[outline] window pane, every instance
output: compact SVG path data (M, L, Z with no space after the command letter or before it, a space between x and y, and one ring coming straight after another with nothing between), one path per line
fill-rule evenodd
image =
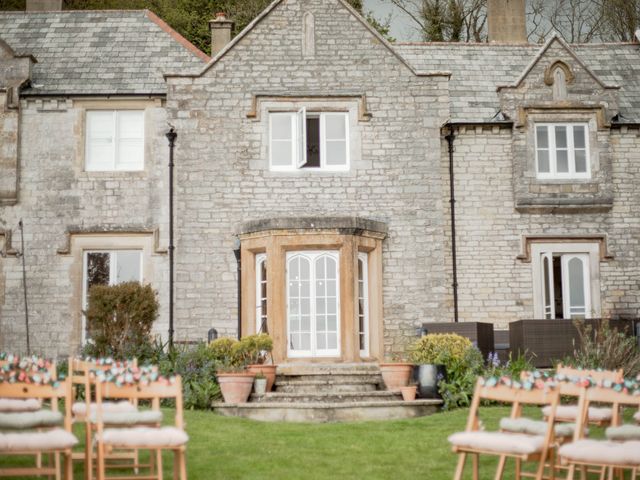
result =
M537 142L537 148L548 148L549 144L548 143L548 131L547 126L537 126L536 128Z
M550 260L546 254L543 258L543 278L544 312L545 318L551 318L552 311L551 306L551 296L550 273Z
M325 114L325 129L326 127L325 135L327 140L346 140L346 115L342 114Z
M88 111L86 114L87 130L89 137L93 139L113 139L114 133L113 129L114 123L114 111Z
M140 266L141 261L140 252L125 252L121 251L116 253L116 264L117 268L116 277L114 283L120 283L132 281L141 282L141 277Z
M292 145L292 141L275 141L275 140L271 142L271 157L272 165L277 166L290 166L293 164Z
M118 135L120 139L134 139L143 140L144 136L144 116L142 111L119 111L117 113Z
M572 310L575 308L584 308L585 306L584 277L583 262L580 258L573 258L568 261L569 275L569 287L570 305Z
M292 127L291 114L271 114L271 140L292 140Z
M343 140L339 141L331 141L327 140L326 145L326 164L331 166L346 165L347 161L347 142Z
M118 150L116 164L116 169L121 170L142 170L144 167L144 144L143 140L133 139L120 139L118 143Z
M538 173L550 173L549 158L549 154L548 150L538 150L537 154L538 156Z
M574 155L575 153L575 171L578 173L586 173L587 171L587 164L586 159L585 150L575 150Z
M556 148L567 148L567 127L565 126L556 126L555 129L555 136Z
M568 159L567 150L557 150L556 154L557 168L557 173L569 173Z
M320 118L318 117L307 117L306 122L306 162L303 167L312 167L317 168L321 166L320 163Z
M87 147L85 165L86 170L93 171L113 170L114 166L114 112L110 111L89 111L86 113Z
M573 127L574 137L574 147L580 149L585 149L585 127L582 125L577 125Z
M106 252L91 252L87 254L87 270L86 274L87 282L87 293L93 285L109 285L110 269L110 254Z
M87 147L86 170L89 171L100 171L113 170L114 166L114 147L111 140L97 139L89 140Z

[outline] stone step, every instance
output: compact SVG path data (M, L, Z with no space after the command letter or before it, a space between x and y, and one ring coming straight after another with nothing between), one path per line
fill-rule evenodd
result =
M338 382L342 384L352 383L355 384L368 383L376 385L377 384L382 384L382 378L379 373L365 372L338 372L334 373L322 373L286 374L284 375L277 373L276 384L286 382L290 384L297 382L302 382L304 383L312 381L326 382L331 381Z
M277 370L277 375L290 376L315 375L340 375L353 374L357 375L362 374L380 374L378 363L289 363L287 364L279 364Z
M316 423L327 422L361 421L402 419L411 418L434 414L441 408L442 400L420 399L412 402L398 401L389 401L326 403L311 402L307 403L257 402L235 404L228 404L220 402L213 403L212 406L216 412L222 415L240 417L261 421L312 422Z
M328 379L298 380L277 380L276 387L277 392L288 393L303 393L326 392L369 392L378 390L379 382L359 381L347 381L339 378L337 379L332 378Z
M314 392L316 393L304 392L291 393L287 392L270 392L262 396L258 396L254 394L250 397L250 402L289 403L325 403L365 402L388 401L401 400L402 397L400 393L384 391L356 392L341 392L330 391L326 392Z

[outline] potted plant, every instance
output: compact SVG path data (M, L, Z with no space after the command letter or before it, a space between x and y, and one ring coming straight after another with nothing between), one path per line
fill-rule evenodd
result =
M209 347L213 350L212 356L219 364L216 375L221 392L226 403L243 403L247 401L250 395L252 389L255 374L246 370L247 360L246 346L234 339L226 338L222 338L212 341Z
M413 368L413 364L405 361L401 355L395 354L392 358L392 362L380 363L380 368L383 380L387 390L392 391L399 392L401 388L408 385L410 380Z
M254 381L254 391L256 395L260 396L264 396L266 392L267 384L267 379L263 373L259 371L256 373Z
M266 392L271 391L275 382L277 366L273 362L273 358L271 354L273 347L273 340L266 332L261 334L251 335L244 338L240 341L245 343L248 359L248 371L256 373L261 372L267 379ZM270 363L266 362L270 359Z
M410 348L410 358L417 365L416 372L416 380L418 384L418 391L421 398L441 398L439 391L439 382L446 377L446 365L456 360L463 359L468 349L473 348L471 341L466 338L456 334L427 334L418 339Z
M417 391L418 386L414 384L412 385L405 386L400 389L404 401L414 401L416 397Z

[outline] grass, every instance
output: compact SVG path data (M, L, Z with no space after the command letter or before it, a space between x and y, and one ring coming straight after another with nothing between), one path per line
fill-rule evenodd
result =
M207 411L186 411L185 418L190 439L187 450L188 476L190 480L237 479L388 479L399 480L419 477L436 480L452 478L457 458L451 451L447 439L450 434L464 429L468 411L464 409L421 418L399 421L322 424L263 423L242 419L222 417ZM508 415L509 409L502 407L481 408L482 420L487 429L495 429L500 418ZM496 460L489 457L481 461L481 479L493 479ZM171 478L172 458L165 456L165 478ZM81 465L77 465L75 479L83 479ZM0 457L0 466L8 466L8 459ZM508 469L504 478L513 478L512 471ZM537 410L528 410L527 415L536 416ZM165 416L172 420L172 412L168 410Z

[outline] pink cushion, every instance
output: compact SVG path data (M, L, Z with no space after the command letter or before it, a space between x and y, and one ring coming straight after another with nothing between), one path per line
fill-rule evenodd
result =
M559 455L563 458L572 461L594 464L631 465L640 465L640 441L629 441L621 443L617 442L587 439L583 439L573 443L563 445L559 450Z
M22 399L4 398L0 398L0 412L28 412L40 410L41 406L41 401L38 399Z
M44 451L61 450L73 447L79 442L74 435L60 428L39 432L31 431L27 432L5 433L0 433L0 451Z
M588 412L588 421L610 421L612 417L612 408L607 408L589 407ZM578 407L575 405L563 405L556 408L556 419L561 420L575 421L578 415ZM546 406L542 409L544 416L549 416L551 412L551 406Z
M542 436L496 432L473 431L471 432L461 432L451 435L448 439L451 444L455 446L468 448L478 450L500 453L507 453L520 455L537 453L542 451L544 444L544 437Z
M126 401L114 402L102 402L103 413L111 413L136 412L137 410L136 406L125 400ZM76 416L85 417L87 408L85 402L77 402L72 405L72 413ZM90 403L90 411L93 416L97 413L97 403Z
M188 435L182 430L175 427L149 428L151 427L136 427L132 428L113 428L105 429L101 438L104 443L108 445L127 447L141 447L145 446L154 447L172 447L184 445L188 442Z

